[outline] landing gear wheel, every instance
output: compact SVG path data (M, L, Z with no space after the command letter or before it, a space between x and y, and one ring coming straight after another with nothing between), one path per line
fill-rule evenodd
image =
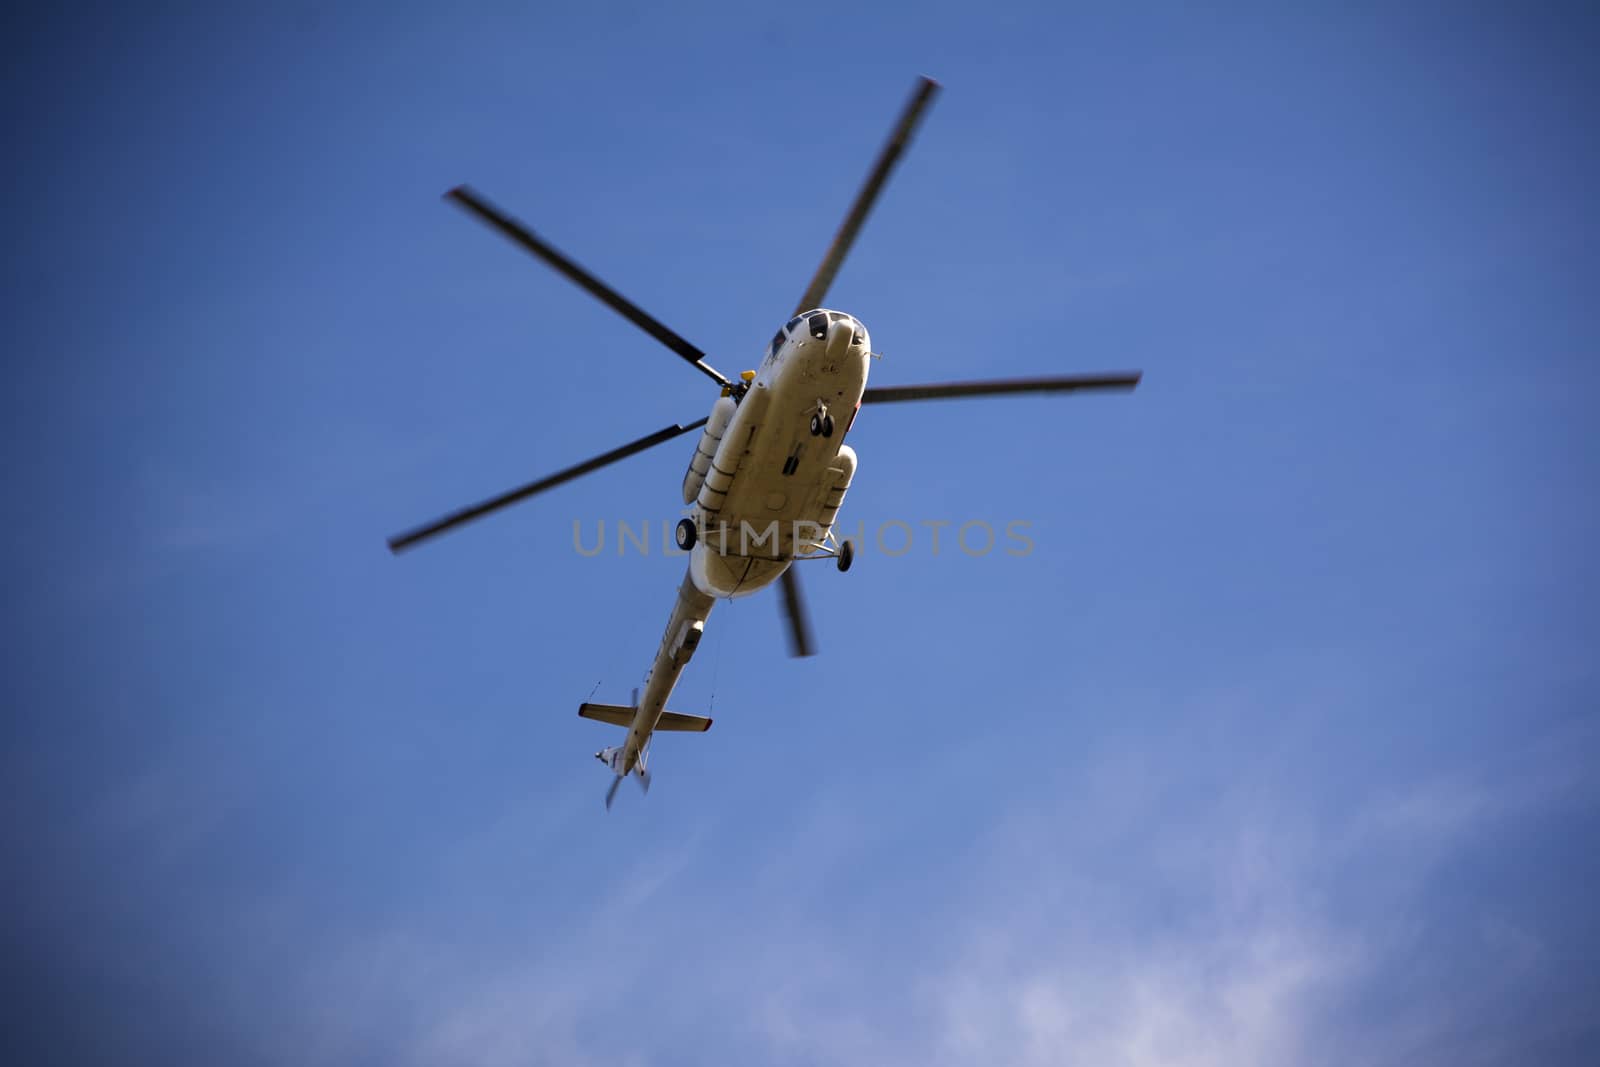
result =
M689 518L683 518L677 525L675 532L675 540L677 547L681 550L687 551L693 548L697 540L697 529L693 520Z
M810 421L810 432L812 436L821 436L824 431L824 425L823 418L816 414L812 414Z
M854 553L853 542L847 540L842 543L836 562L837 569L842 573L848 571L853 561Z
M831 415L823 416L821 428L823 437L831 438L833 434L835 426Z

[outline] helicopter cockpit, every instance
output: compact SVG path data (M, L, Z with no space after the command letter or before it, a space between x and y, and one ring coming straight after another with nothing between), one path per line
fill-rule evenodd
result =
M803 323L810 337L817 340L826 340L829 324L834 321L844 320L854 324L853 344L860 345L866 343L866 334L864 326L850 315L842 312L818 309L795 316L778 331L770 343L766 356L769 360L774 358L786 339L793 336Z

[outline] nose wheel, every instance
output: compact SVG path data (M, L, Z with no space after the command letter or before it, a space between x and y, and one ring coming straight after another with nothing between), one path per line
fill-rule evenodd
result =
M825 412L815 413L810 418L810 432L813 437L819 436L829 438L833 436L835 425L831 415Z

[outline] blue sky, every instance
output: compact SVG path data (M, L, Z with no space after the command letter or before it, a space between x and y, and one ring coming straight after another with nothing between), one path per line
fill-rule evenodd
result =
M84 14L7 24L6 509L3 925L8 1044L28 1063L957 1064L1592 1063L1600 1054L1597 824L1596 371L1596 20L1582 7L1304 10L922 6L776 8L632 5L593 10ZM802 290L917 73L946 86L829 297L872 329L878 384L1142 367L1136 394L897 406L863 413L845 526L911 523L913 551L803 575L823 654L788 660L772 595L720 605L674 706L717 717L710 734L658 742L653 793L603 811L605 727L575 718L581 699L624 700L647 667L683 566L659 551L693 439L679 441L398 560L383 549L387 534L709 408L707 383L632 327L437 198L468 180L735 371L753 363ZM1029 555L933 553L928 522L1030 523ZM652 553L575 554L572 523L655 523Z

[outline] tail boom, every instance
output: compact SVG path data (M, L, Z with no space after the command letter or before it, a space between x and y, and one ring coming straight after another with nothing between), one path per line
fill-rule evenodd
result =
M585 703L579 707L579 716L627 728L629 733L622 744L601 750L595 755L616 775L605 799L609 808L622 778L636 772L643 789L648 792L647 748L656 731L703 732L711 727L710 718L666 711L666 702L699 643L714 600L699 590L686 572L655 659L633 707Z

